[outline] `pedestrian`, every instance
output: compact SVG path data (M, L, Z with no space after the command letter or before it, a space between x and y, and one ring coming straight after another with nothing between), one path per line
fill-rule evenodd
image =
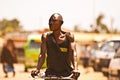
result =
M3 46L1 54L1 61L3 66L3 70L5 74L5 77L8 77L8 72L13 72L13 78L15 75L14 65L12 64L17 63L17 57L16 53L17 55L17 50L12 39L8 39L5 45Z
M83 60L83 66L85 69L85 73L86 73L90 72L89 65L90 60L91 56L91 49L90 45L86 44L84 47Z
M66 77L72 74L73 73L74 73L74 77L79 78L77 77L81 74L78 72L77 57L76 59L77 55L77 52L76 54L75 48L74 35L72 33L63 31L61 28L61 27L63 23L63 19L61 15L62 14L57 13L53 13L55 14L52 14L49 20L49 27L51 31L52 32L43 33L42 36L41 40L42 40L41 48L41 52L39 56L38 62L36 70L32 70L31 74L32 76L33 77L39 73L42 66L46 58L47 64L47 68L45 72L45 76L47 77L52 76L50 77L54 76L59 77L61 76ZM71 65L72 62L73 68ZM46 55L47 53L47 57Z

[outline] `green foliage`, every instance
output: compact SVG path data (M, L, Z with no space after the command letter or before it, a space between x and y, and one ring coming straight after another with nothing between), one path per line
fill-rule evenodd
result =
M22 26L20 24L19 20L15 19L10 20L4 19L1 21L0 22L0 28L1 34L0 35L1 35L11 32L21 31L22 30Z

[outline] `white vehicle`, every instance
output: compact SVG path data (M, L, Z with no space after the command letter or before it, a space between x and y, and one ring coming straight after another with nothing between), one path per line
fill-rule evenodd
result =
M116 80L120 80L120 45L119 47L116 51L116 54L114 56L111 60L109 66L109 75L108 79L111 80L114 78L116 78ZM119 42L119 44L120 44L120 43Z
M115 53L115 49L118 48L119 44L120 46L120 40L111 40L104 42L100 48L99 50L95 50L92 52L93 58L93 68L95 71L99 71L103 72L104 76L107 76L108 78L108 70L110 62L110 60L114 57Z

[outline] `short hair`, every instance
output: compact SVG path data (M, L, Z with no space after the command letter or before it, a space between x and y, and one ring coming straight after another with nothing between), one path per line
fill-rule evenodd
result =
M50 20L53 16L58 15L59 15L59 16L62 22L63 20L63 18L61 14L59 13L55 13L51 15Z

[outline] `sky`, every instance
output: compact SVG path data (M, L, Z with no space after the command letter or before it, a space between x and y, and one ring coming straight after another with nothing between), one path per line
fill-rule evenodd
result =
M120 29L120 0L0 0L0 20L6 19L10 20L16 18L20 21L20 25L22 25L25 30L38 30L46 28L48 28L48 21L50 16L54 13L60 13L63 17L64 23L62 26L69 29L73 30L74 26L77 25L78 25L80 29L83 29L90 30L90 28L89 26L94 23L97 16L101 13L102 13L106 16L105 17L103 21L109 28L115 28ZM113 21L112 23L110 22Z

